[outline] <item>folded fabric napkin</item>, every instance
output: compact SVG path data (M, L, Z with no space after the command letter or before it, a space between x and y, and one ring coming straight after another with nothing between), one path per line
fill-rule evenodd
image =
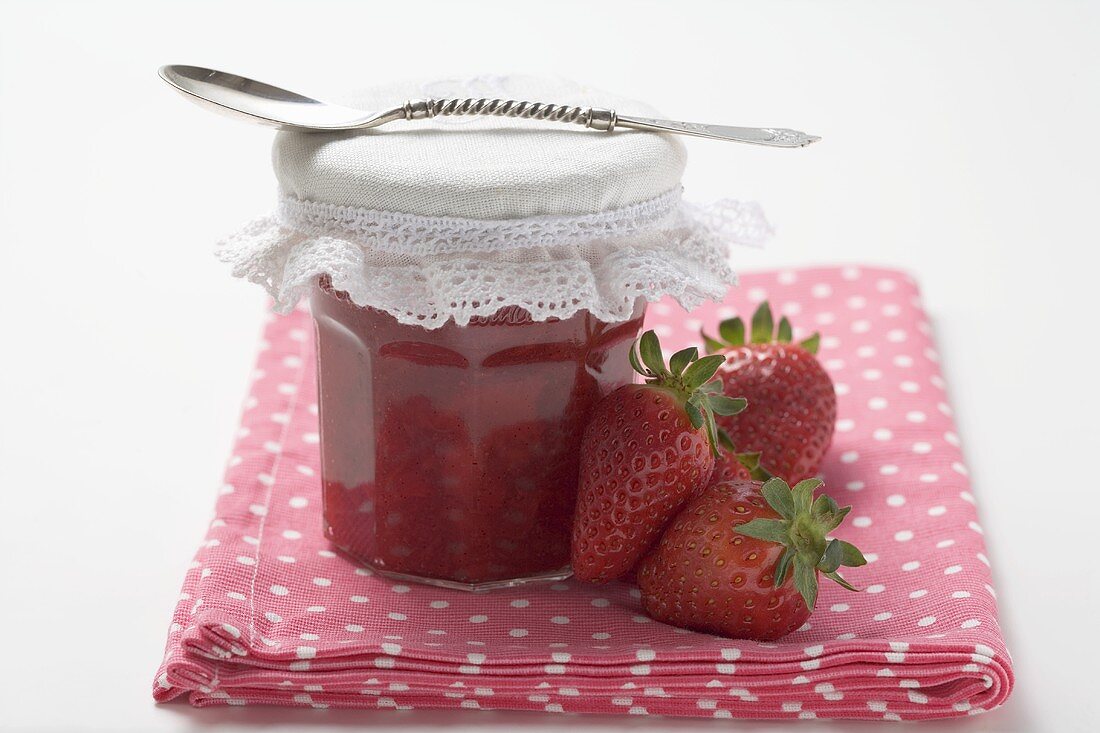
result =
M153 692L159 702L189 693L192 705L247 704L381 708L481 708L748 718L815 718L922 719L978 713L1003 703L1013 684L1011 662L999 629L990 568L934 345L915 283L903 272L848 267L778 271L744 276L727 301L686 313L670 301L651 304L648 321L669 351L697 341L697 331L735 313L748 315L763 298L802 327L796 336L822 330L820 357L836 383L840 407L836 435L822 474L836 500L855 506L841 534L865 551L869 564L847 574L861 594L824 582L816 611L804 627L777 643L738 641L673 628L645 617L635 588L623 583L601 586L567 582L474 594L391 582L334 551L322 535L313 341L309 316L300 310L269 322L241 428L208 534L187 574Z

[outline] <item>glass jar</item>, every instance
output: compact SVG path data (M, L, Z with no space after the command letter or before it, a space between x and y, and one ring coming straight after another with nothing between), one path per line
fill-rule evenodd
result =
M388 576L450 587L481 589L567 577L571 526L577 489L579 442L590 411L601 396L633 379L627 354L641 327L646 302L640 298L629 321L605 324L584 310L566 319L535 322L523 308L509 307L460 327L452 321L435 330L403 324L383 311L358 306L322 279L312 292L311 304L316 326L324 516L327 536L341 549Z

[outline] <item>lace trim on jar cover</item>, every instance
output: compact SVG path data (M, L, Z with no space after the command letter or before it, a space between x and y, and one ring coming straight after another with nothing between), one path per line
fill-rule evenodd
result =
M707 299L721 299L737 279L728 262L728 246L732 243L759 247L772 232L758 204L724 200L703 207L684 202L678 189L638 204L592 215L531 217L511 220L481 220L420 216L312 202L281 193L275 215L257 219L219 245L218 256L232 266L233 274L264 286L274 299L277 312L289 312L323 274L330 277L334 290L345 291L356 305L384 310L403 323L436 329L451 319L464 326L474 317L489 317L506 305L523 307L536 320L566 318L583 309L608 322L628 320L638 296L652 301L671 295L689 310Z

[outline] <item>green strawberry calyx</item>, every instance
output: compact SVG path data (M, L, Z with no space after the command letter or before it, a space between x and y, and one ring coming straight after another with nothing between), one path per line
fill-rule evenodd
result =
M823 494L814 499L813 493L823 482L817 479L803 480L791 488L781 478L772 478L762 485L761 492L767 502L780 516L779 520L758 518L734 527L735 531L750 537L783 545L786 549L777 563L774 575L774 587L779 588L784 583L789 570L793 567L793 583L810 610L814 609L818 593L818 572L849 590L858 591L836 571L840 566L859 567L867 562L860 550L850 543L827 536L841 524L851 507L840 507L832 498Z
M719 337L714 338L701 331L701 336L708 354L715 354L730 348L737 348L748 344L789 343L793 341L793 329L785 315L780 319L777 329L774 324L772 312L768 301L762 301L752 316L747 342L745 322L738 316L719 323ZM799 342L800 346L812 354L816 354L820 344L820 334L816 332L809 337Z
M715 414L725 416L735 415L746 409L748 402L743 398L732 398L724 395L722 381L713 377L726 358L721 355L700 357L696 347L685 348L673 354L666 365L659 341L654 331L648 330L636 341L630 352L629 357L632 368L644 377L645 383L670 390L679 396L690 423L695 428L704 427L712 454L717 457L719 453L720 440L714 418Z

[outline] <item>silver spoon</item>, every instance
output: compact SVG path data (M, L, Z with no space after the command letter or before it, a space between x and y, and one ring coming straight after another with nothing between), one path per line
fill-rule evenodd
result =
M397 120L411 120L453 115L486 115L557 121L581 125L596 130L610 132L619 127L672 133L784 148L803 147L821 139L803 132L782 128L752 128L694 123L621 115L609 109L483 98L410 100L383 112L369 112L327 103L251 79L207 68L182 65L166 65L157 71L162 79L199 105L232 117L277 128L304 131L333 131L369 129Z

